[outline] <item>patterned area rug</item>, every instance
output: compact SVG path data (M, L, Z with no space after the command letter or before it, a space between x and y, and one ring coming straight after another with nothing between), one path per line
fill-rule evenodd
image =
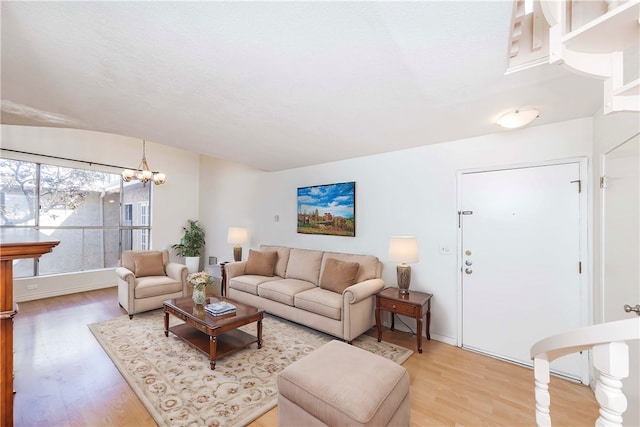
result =
M131 321L126 315L107 321L89 325L91 331L158 424L162 426L235 426L246 425L277 405L277 374L287 366L335 338L317 331L271 316L265 316L263 323L263 344L260 350L255 343L248 348L217 360L215 370L211 371L208 357L171 333L165 338L163 320L164 313L162 309L135 315ZM412 354L411 350L385 342L378 343L374 337L363 335L352 344L401 364ZM256 335L256 323L240 328L251 334ZM170 326L184 322L170 315Z

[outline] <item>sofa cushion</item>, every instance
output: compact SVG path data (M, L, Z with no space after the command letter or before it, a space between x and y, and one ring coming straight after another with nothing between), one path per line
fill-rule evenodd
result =
M323 251L299 249L291 249L285 277L287 278L304 280L312 283L318 286L320 270L323 256Z
M249 275L258 275L272 277L274 272L274 268L277 260L277 251L263 251L265 252L250 250L249 253L245 268L245 273Z
M276 263L274 270L274 274L283 278L285 277L286 271L291 249L287 247L265 245L261 245L260 248L261 251L276 251L278 255Z
M328 258L325 262L322 276L320 282L320 288L332 291L340 294L348 287L356 283L356 279L359 268L359 263L353 262L346 262L337 260L333 258Z
M323 258L323 268L324 270L324 265L328 259L336 259L340 261L351 262L356 262L359 264L359 268L355 283L359 283L366 280L380 278L382 271L382 266L378 258L372 255L362 255L331 252L325 252Z
M134 274L136 277L155 276L164 276L166 275L163 262L163 257L161 252L149 252L147 253L139 253L134 255Z
M239 290L254 295L258 295L258 286L262 283L269 281L278 280L283 280L279 277L271 277L252 275L242 275L230 279L227 285L230 288Z
M282 279L262 283L258 287L258 295L264 298L285 304L290 306L294 306L294 299L295 295L309 289L315 288L316 286L309 282L303 280L293 279Z
M296 308L297 308L324 316L336 320L341 320L342 312L343 298L341 294L316 287L295 295L294 303Z

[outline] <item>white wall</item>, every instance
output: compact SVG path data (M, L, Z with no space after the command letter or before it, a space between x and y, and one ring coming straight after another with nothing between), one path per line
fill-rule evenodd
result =
M146 146L147 159L151 168L164 172L167 177L166 183L160 186L155 186L152 197L152 249L168 249L171 244L179 242L182 234L181 226L186 225L187 219L197 219L199 211L199 155L197 154L147 141ZM2 148L95 162L136 169L142 157L142 141L139 139L104 133L70 129L1 125ZM38 278L16 280L14 293L16 301L21 301L66 293L116 285L115 274L111 274L111 279L102 271L78 275L67 274ZM2 150L3 157L120 173L121 169L57 160L39 156L20 155ZM27 291L27 285L33 283L40 284L37 290Z
M230 260L231 246L226 243L226 231L229 226L245 226L249 228L250 242L245 248L244 260L249 247L256 248L262 243L376 255L385 263L383 279L390 284L395 283L395 264L387 262L388 241L391 235L417 235L420 252L420 262L412 265L412 288L433 293L432 310L432 336L455 344L457 332L457 246L456 170L534 162L582 156L590 158L592 151L592 118L585 118L556 124L528 128L507 133L501 133L355 159L271 173L252 170L211 159L202 160L201 168L202 186L200 215L207 229L216 230L207 240L208 255L218 255L219 261ZM298 187L331 183L356 181L356 238L296 234L296 193ZM451 255L439 255L440 244L451 248ZM224 184L204 189L215 182ZM280 222L274 222L274 215L279 215Z
M432 316L432 336L455 344L457 329L457 248L456 171L463 169L508 165L582 156L592 157L593 124L591 117L555 124L535 127L338 162L277 172L265 172L237 164L151 143L146 144L148 159L152 167L167 173L167 183L154 189L153 248L167 248L181 237L180 227L189 219L199 219L206 231L205 256L217 256L219 261L232 260L232 245L226 242L228 226L248 227L250 242L244 246L244 260L250 248L257 248L261 243L377 255L385 264L383 278L390 284L395 283L395 264L387 262L388 239L392 235L405 234L418 236L421 262L413 265L412 288L433 293ZM136 167L141 155L140 140L101 133L61 129L2 126L2 147L125 166ZM304 235L296 232L296 193L298 187L346 181L356 181L356 237ZM19 301L34 297L18 279L15 298ZM47 286L64 286L64 277L48 279ZM440 244L451 248L451 255L439 255ZM279 215L279 222L274 222L274 215ZM96 282L105 280L97 275Z

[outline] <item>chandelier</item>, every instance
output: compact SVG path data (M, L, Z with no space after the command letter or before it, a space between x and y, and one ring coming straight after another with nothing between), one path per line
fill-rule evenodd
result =
M165 183L165 174L158 172L152 172L149 167L146 159L145 150L145 140L143 140L143 155L142 159L140 163L135 171L128 169L123 170L122 177L124 182L129 182L132 180L139 180L145 187L147 182L152 181L157 185Z

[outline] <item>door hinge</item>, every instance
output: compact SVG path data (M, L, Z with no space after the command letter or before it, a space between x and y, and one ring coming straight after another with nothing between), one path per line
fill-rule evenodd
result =
M606 175L605 177L604 175L600 177L600 188L602 189L606 188Z
M579 274L582 274L582 264L580 261L578 264L578 270Z
M461 216L464 215L472 215L473 213L473 211L458 211L458 228L461 228Z
M572 183L578 183L578 193L581 193L582 189L582 187L581 180L575 180L573 181L569 181Z

